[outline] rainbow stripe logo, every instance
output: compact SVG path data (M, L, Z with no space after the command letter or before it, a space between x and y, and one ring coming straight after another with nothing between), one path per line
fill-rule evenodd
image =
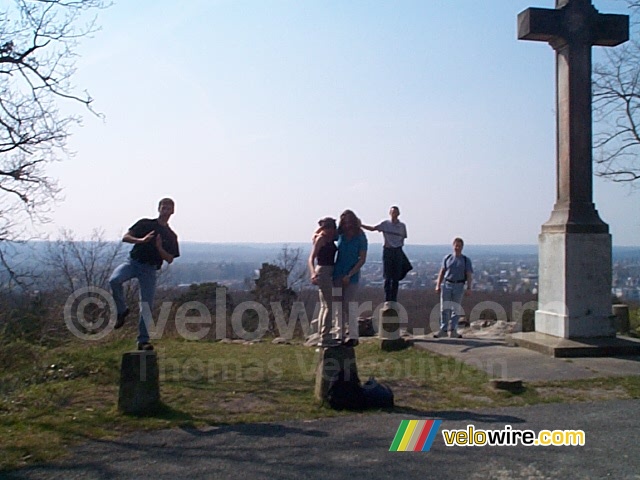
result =
M429 451L440 427L442 420L402 420L389 450L390 451L421 451L425 452Z

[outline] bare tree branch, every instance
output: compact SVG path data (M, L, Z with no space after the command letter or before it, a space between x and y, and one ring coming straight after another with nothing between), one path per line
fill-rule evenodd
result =
M117 263L122 260L124 254L122 242L110 242L105 239L103 230L94 230L88 240L76 240L72 231L62 230L58 239L48 244L46 254L40 261L54 276L58 281L62 281L65 292L69 294L81 287L92 287L109 288L108 280Z
M58 199L60 190L56 182L47 175L46 166L69 155L66 147L71 128L80 122L80 116L62 114L58 108L61 103L68 101L82 105L94 114L92 97L84 91L78 90L71 80L75 72L75 63L79 41L97 32L95 12L109 6L110 0L9 0L0 5L0 201L2 205L0 212L0 240L15 240L22 231L21 225L46 221L47 208Z
M593 85L594 142L596 174L616 182L632 183L640 178L640 4L639 0L626 0L631 15L631 41L614 49L607 49L604 61L594 66Z

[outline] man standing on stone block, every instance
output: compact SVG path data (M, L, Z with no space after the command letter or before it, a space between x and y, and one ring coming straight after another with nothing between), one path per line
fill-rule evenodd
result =
M392 206L389 212L390 220L385 220L375 226L362 225L362 228L371 231L378 231L382 233L384 238L383 259L383 268L385 299L386 302L397 302L397 298L399 283L413 267L411 265L402 248L407 237L407 232L406 225L398 219L401 210L396 206Z
M169 198L163 198L159 203L158 210L159 214L157 219L141 219L134 224L123 237L122 241L134 245L126 262L116 267L109 280L117 310L117 321L114 328L118 329L122 327L129 312L124 296L123 283L133 278L137 278L139 283L140 301L140 316L138 325L137 350L153 350L153 345L149 343L148 325L151 318L155 293L157 272L165 260L169 265L179 254L179 249L177 237L168 224L169 219L174 212L174 201Z
M433 337L440 338L446 337L448 331L451 338L462 338L457 329L462 298L465 291L465 283L466 285L466 295L470 295L472 286L472 278L473 270L471 260L462 253L464 242L460 237L453 240L453 253L445 256L437 280L435 290L440 293L440 306L441 310L440 325L439 331Z

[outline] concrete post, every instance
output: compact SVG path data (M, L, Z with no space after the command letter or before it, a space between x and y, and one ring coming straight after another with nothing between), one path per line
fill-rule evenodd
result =
M118 408L122 412L126 414L142 415L151 413L160 406L159 380L159 372L157 354L153 351L138 351L125 353L122 358Z
M358 374L356 362L355 351L353 347L337 346L339 347L320 348L320 355L316 369L315 398L320 402L325 401L330 379L341 369L356 375Z
M410 345L401 336L400 332L401 328L401 319L396 309L389 307L385 307L380 310L378 335L381 340L381 349L385 351L392 351L401 350L406 348Z
M380 339L387 340L395 340L400 338L400 319L396 310L392 308L382 308L379 312L379 324L378 333Z
M616 304L612 306L612 312L615 317L615 323L617 332L624 334L629 332L630 328L629 313L629 309L628 305L624 304Z

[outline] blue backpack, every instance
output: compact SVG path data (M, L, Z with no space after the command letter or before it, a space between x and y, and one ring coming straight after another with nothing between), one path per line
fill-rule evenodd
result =
M369 408L394 408L394 396L390 387L384 384L379 383L371 376L368 381L363 385L366 407Z

